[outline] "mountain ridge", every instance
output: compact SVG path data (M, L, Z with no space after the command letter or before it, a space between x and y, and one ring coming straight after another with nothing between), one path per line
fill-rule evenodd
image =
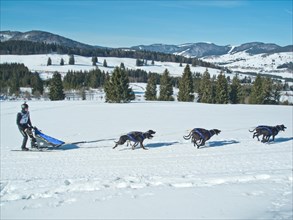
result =
M122 48L121 49L144 50L156 52L160 52L170 54L174 54L181 55L187 57L194 57L201 58L211 56L219 56L227 54L233 54L239 52L246 51L248 54L253 55L264 53L268 53L293 52L293 45L281 46L274 43L252 42L244 43L238 46L226 45L217 45L213 43L201 42L195 43L185 43L177 45L169 44L158 43L147 45L139 45L130 47ZM0 41L2 42L12 40L23 40L35 42L41 42L50 44L52 43L59 44L65 46L78 48L85 49L98 48L103 46L96 46L90 45L73 40L59 35L44 31L36 30L29 31L27 32L11 31L0 31Z

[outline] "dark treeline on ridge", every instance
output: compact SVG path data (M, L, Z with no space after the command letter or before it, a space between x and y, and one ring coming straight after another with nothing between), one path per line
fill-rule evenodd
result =
M151 62L154 61L168 62L185 63L189 64L193 66L200 66L220 69L224 70L224 68L219 67L211 63L205 62L196 58L188 58L183 56L171 54L167 54L158 52L146 51L138 51L126 49L122 49L102 48L98 47L86 48L75 48L54 44L50 44L42 43L27 41L16 41L12 40L10 41L0 42L0 54L3 55L13 54L18 55L43 54L53 53L62 54L72 54L89 57L97 56L100 57L111 57L130 58L148 60ZM226 68L225 71L229 71Z

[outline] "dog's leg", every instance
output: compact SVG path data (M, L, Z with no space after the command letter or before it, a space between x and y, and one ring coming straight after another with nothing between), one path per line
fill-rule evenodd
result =
M205 144L205 140L203 139L200 145L200 146L204 146Z
M201 145L201 138L198 143L196 140L195 143L197 146L197 150Z
M145 150L149 150L146 148L145 148L142 142L140 142L141 147Z
M117 144L119 143L115 142L116 143L114 147L112 148L114 149L119 145Z
M138 142L134 143L132 146L132 150L136 149L135 148L138 144Z

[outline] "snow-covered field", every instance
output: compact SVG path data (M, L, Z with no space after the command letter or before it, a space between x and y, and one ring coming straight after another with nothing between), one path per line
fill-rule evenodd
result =
M1 219L152 219L292 219L292 145L293 141L292 126L292 106L215 105L192 103L164 102L135 102L127 104L108 104L91 101L71 101L49 102L33 101L29 103L33 125L41 129L47 134L67 142L99 140L97 142L74 145L69 143L59 149L46 152L15 152L11 149L19 149L22 139L14 120L22 102L1 102ZM149 129L157 131L154 138L144 142L148 150L139 149L133 150L126 146L120 146L113 151L114 141L121 135L134 130L145 131ZM223 132L206 143L206 147L197 150L190 142L181 137L194 127L217 128ZM263 144L252 138L252 134L247 130L260 124L270 125L285 124L288 130L280 132L273 143Z
M69 55L53 54L43 54L41 55L0 55L0 63L22 63L30 69L28 70L39 72L41 77L44 79L52 78L51 77L55 71L65 74L70 70L77 71L88 71L95 68L92 64L91 57L86 57L75 55L75 65L68 65ZM151 60L148 61L148 65L142 66L136 66L136 59L128 58L104 57L98 57L98 61L97 66L100 70L107 72L112 72L116 66L120 66L120 64L124 62L125 68L132 69L141 69L149 72L163 73L167 68L171 75L176 76L182 76L185 64L180 68L179 63L155 61L154 65L151 64ZM197 72L202 73L207 69L204 67L197 66L199 67L191 67L191 72ZM219 69L208 68L209 73L216 76L220 73ZM48 66L47 67L47 63L49 56L52 61L52 65ZM65 64L64 66L60 66L60 62L63 57ZM108 67L103 67L104 58L106 60Z

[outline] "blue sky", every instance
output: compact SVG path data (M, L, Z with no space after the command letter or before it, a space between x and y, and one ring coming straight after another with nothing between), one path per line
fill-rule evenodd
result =
M249 42L260 41L267 43L274 43L284 46L292 44L292 19L292 0L264 0L260 1L252 0L231 0L219 1L208 0L202 1L198 0L180 1L173 0L145 1L133 0L129 1L113 0L104 1L98 0L86 1L76 1L72 0L62 1L53 0L49 1L1 0L1 31L8 30L23 32L33 30L41 30L50 32L92 45L96 45L112 47L124 47L142 44L151 44L155 43L176 44L203 42L210 42L220 45L238 45Z

